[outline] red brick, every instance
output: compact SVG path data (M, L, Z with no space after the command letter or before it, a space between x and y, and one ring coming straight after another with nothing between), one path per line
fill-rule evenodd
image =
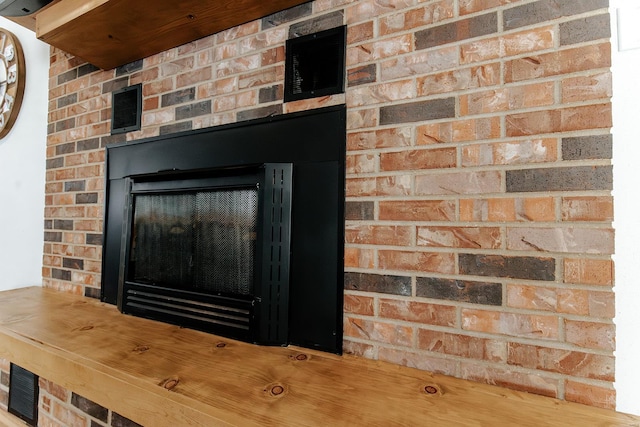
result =
M614 249L614 234L612 229L608 228L600 229L571 227L573 228L561 228L557 227L549 228L533 228L516 227L507 229L507 248L511 250L532 250L550 252L579 253L600 254L612 254Z
M414 232L414 228L406 226L366 225L347 225L345 229L345 239L346 243L361 244L386 245L397 246L408 246L412 244Z
M506 343L501 341L487 339L458 334L449 333L424 329L418 330L418 348L430 351L471 359L492 361L493 362L505 362L507 357L506 350Z
M409 201L381 201L379 205L380 212L379 214L380 220L422 221L449 221L455 219L455 205L452 201L436 200L425 200L423 201L415 200Z
M68 402L70 398L70 394L68 390L50 381L40 377L39 380L39 387L62 402Z
M349 247L345 247L345 267L358 268L366 268L370 269L374 267L375 254L373 249L365 249Z
M514 365L532 369L537 369L560 374L583 378L587 378L606 381L613 381L615 365L613 357L564 349L544 347L514 343L509 343L509 356L508 363Z
M505 57L518 55L524 53L532 53L538 51L542 51L553 48L553 27L543 27L508 35L497 38L483 39L464 44L460 46L460 60L462 64L467 64L492 60Z
M558 313L564 313L585 316L590 316L596 318L607 318L612 319L615 315L615 297L613 292L603 292L569 289L558 289Z
M589 45L581 47L537 55L531 55L505 62L505 82L508 83L525 80L541 78L584 71L611 67L611 48L609 43L604 43L597 45Z
M513 0L461 0L459 6L460 15L464 15L494 8L512 3Z
M524 86L514 86L469 94L460 96L460 115L468 115L483 114L514 110L535 107L553 105L555 100L554 97L554 84L552 81Z
M346 191L347 197L364 196L402 196L409 195L411 191L411 176L394 176L370 178L348 178L346 184Z
M442 148L440 149L414 150L408 150L397 152L382 153L380 156L380 167L381 171L416 170L451 168L456 166L456 148Z
M349 45L365 41L374 38L374 21L368 21L356 25L352 25L348 26L347 31L347 44Z
M361 132L352 132L347 135L347 147L348 151L355 150L364 150L378 148L406 147L411 145L412 137L412 129L409 127L398 127L373 131Z
M568 132L589 129L610 128L612 124L611 104L590 105L560 109L532 112L508 115L506 118L506 130L507 136L515 137L529 135L560 132Z
M472 331L520 337L534 338L556 340L559 338L559 320L557 316L547 315L536 315L468 309L462 309L462 329Z
M378 108L368 108L370 109L348 110L347 113L347 130L359 129L371 127L378 125Z
M379 268L398 271L400 270L438 273L445 274L453 274L455 262L453 254L406 251L402 251L380 250L378 254L378 262Z
M346 339L343 342L343 351L345 354L349 354L357 356L364 357L371 359L374 358L375 352L375 347L372 345L353 341Z
M344 294L344 309L345 313L350 314L355 314L369 316L374 316L374 299L370 297L348 294Z
M456 307L436 304L424 303L409 300L381 299L379 303L379 316L383 318L441 326L453 327L456 325L457 313Z
M613 198L609 196L598 197L596 196L585 196L581 197L562 197L562 217L563 221L613 221Z
M347 337L351 337L400 346L411 347L413 342L413 328L392 323L386 323L346 317L345 319L344 332Z
M563 103L582 102L589 100L604 99L612 98L612 74L609 72L588 76L582 76L569 78L562 80L561 84L562 100Z
M436 144L454 142L474 141L486 139L491 139L500 137L500 119L498 116L487 118L460 120L454 122L436 123L419 126L416 130L416 144L421 145Z
M569 320L565 320L565 340L569 343L585 348L591 349L608 350L614 351L615 347L615 328L614 324Z
M499 249L502 245L502 237L500 228L496 227L418 227L417 232L417 246L460 248L485 249Z
M613 262L610 260L588 259L565 259L564 264L564 282L569 283L608 286L612 286L614 278Z
M615 410L616 392L612 387L599 386L570 380L565 380L565 400L602 408L610 410Z

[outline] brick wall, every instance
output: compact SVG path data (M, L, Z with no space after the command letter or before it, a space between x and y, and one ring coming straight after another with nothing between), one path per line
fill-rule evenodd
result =
M608 408L614 407L614 326L611 137L611 87L608 0L434 0L428 1L318 0L106 72L53 48L51 57L43 286L95 297L99 296L105 144L338 104L348 105L345 288L345 350L355 354L474 380ZM284 48L285 39L344 24L348 25L346 94L283 104ZM111 91L136 83L143 83L142 130L110 137Z

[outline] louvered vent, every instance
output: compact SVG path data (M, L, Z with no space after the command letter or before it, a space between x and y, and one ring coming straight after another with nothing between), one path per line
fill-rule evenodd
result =
M38 415L38 397L39 393L38 380L38 376L15 364L11 364L10 371L10 377L9 400L8 411L17 416L32 426L36 426Z

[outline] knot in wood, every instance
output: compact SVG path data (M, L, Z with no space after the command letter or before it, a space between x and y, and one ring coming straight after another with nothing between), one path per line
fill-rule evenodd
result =
M441 387L435 384L429 384L425 386L424 387L424 391L427 395L434 396L439 396L443 395L443 391L442 391Z
M295 359L299 361L304 361L308 359L308 356L305 354L301 353L301 354L296 355Z
M217 348L222 348L226 347L226 343L224 342L219 342L215 344Z
M160 384L162 387L170 391L171 391L178 385L180 381L179 378L175 377L173 378L168 378L162 381Z
M271 388L270 392L272 395L277 396L282 394L283 392L284 394L284 387L280 385L275 385Z
M137 345L133 350L134 353L136 353L140 354L146 352L150 350L150 347L146 345Z
M79 329L81 331L86 331L91 330L95 327L91 325L86 325L88 326L84 326Z

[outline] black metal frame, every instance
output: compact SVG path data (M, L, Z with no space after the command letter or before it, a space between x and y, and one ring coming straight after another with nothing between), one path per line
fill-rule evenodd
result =
M346 126L346 110L344 105L306 112L290 114L229 125L151 138L131 143L107 146L105 229L103 240L102 301L113 304L118 303L118 288L122 262L122 239L129 180L148 181L155 177L162 179L169 175L188 175L255 167L263 164L276 163L292 164L291 190L293 203L290 212L290 251L284 251L285 258L290 256L289 271L282 274L289 279L289 289L280 291L288 296L289 304L275 316L287 320L276 328L260 321L260 329L265 328L271 332L260 331L262 344L293 344L338 353L342 351L342 315L344 268L344 221ZM257 318L270 312L273 319L275 308L262 304L255 314ZM273 180L275 193L280 191L279 180Z
M8 401L8 412L16 416L24 421L31 426L36 426L38 419L39 383L39 377L35 374L11 362L10 367L10 383Z

